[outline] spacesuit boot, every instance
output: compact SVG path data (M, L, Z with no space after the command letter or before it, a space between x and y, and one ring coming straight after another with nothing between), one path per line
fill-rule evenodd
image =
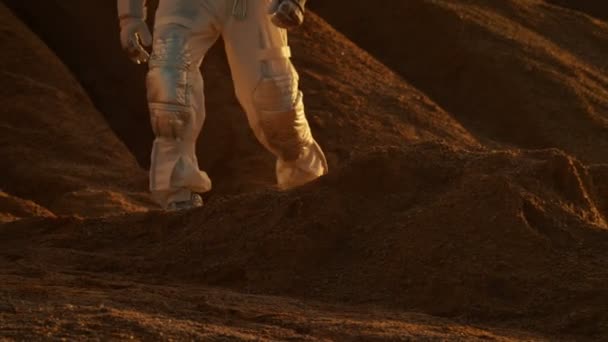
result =
M247 115L248 122L259 141L277 157L276 168L277 185L281 188L286 189L307 183L327 173L328 167L322 150L312 136L304 111L303 94L298 88L298 76L291 62L286 30L280 26L296 25L302 17L289 15L290 9L303 10L303 0L160 0L155 22L153 52L150 58L147 84L152 126L156 136L153 149L150 176L150 189L154 197L163 207L192 198L192 193L210 191L211 183L205 172L199 170L195 150L195 143L205 119L203 81L199 68L206 53L219 37L223 37L237 97ZM138 19L143 23L143 0L119 0L120 21ZM135 61L146 61L146 56L128 39L122 43ZM146 35L140 25L132 24L126 28L143 42Z
M175 211L186 210L201 207L203 206L203 201L202 197L198 194L192 194L191 198L189 200L183 201L173 201L168 204L166 208L166 210L171 211Z

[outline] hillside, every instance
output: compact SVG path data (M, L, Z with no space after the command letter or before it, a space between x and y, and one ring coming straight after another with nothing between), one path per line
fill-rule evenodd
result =
M608 65L604 56L608 51L608 24L579 13L550 5L540 0L518 0L496 1L476 0L460 1L438 0L388 1L370 11L366 3L343 0L330 2L314 2L310 5L338 29L394 70L408 82L421 90L452 115L478 139L492 146L532 148L559 148L588 163L606 163L608 144ZM343 7L349 7L349 15L343 15Z
M0 103L2 121L0 127L0 215L4 221L28 216L78 215L85 216L115 214L146 210L149 202L144 194L146 180L145 175L129 152L108 126L103 116L95 109L84 91L66 68L43 43L2 6L2 21L0 25L0 35L3 52L0 56Z

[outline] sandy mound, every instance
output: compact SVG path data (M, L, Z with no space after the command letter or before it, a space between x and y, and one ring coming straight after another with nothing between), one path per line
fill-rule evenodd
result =
M311 2L311 6L338 29L402 75L409 82L425 92L436 102L459 119L461 123L483 141L529 148L560 148L586 162L604 162L608 161L608 90L608 77L604 53L608 48L608 25L575 12L548 5L544 1L525 0L491 1L484 0L463 2L418 0L410 1L391 1L370 10L368 3L343 0L328 2ZM348 8L348 15L344 15L343 8Z
M339 166L352 151L371 145L398 144L420 140L441 139L457 145L473 145L475 141L457 122L420 92L406 84L396 75L337 33L321 20L311 14L305 28L294 33L291 41L297 67L302 75L302 84L306 92L306 103L313 130L328 154L331 167ZM119 46L116 15L113 5L105 1L46 1L40 4L8 0L8 4L18 12L45 40L77 75L113 128L136 156L142 165L147 165L152 136L149 127L144 92L144 68L139 68L127 61ZM209 55L204 69L208 110L208 119L198 146L200 162L210 173L219 192L238 192L272 183L273 160L255 141L247 126L244 116L234 97L228 68L219 45ZM71 25L78 27L95 27L91 30L73 30ZM59 17L64 18L59 25L55 19Z
M83 272L123 274L184 281L191 283L227 287L247 293L282 295L360 305L380 305L397 310L413 310L439 315L466 317L478 321L523 327L547 333L576 334L590 337L608 333L608 304L598 299L608 296L605 285L608 280L607 226L596 199L607 195L598 192L588 171L580 163L557 150L496 152L472 152L434 144L416 144L406 148L381 148L353 157L347 167L316 183L289 193L267 191L214 199L204 209L173 216L159 214L106 220L50 220L31 230L23 230L31 223L23 222L4 229L14 243L26 237L34 247L41 241L46 247L25 258L34 263L41 258L48 265Z
M45 208L25 212L34 213L74 214L87 216L145 209L138 202L128 198L128 193L145 190L145 177L125 147L114 135L103 118L93 107L83 90L62 64L30 31L25 29L2 5L0 15L3 19L0 25L0 42L3 52L0 56L0 106L1 110L0 139L0 188L4 194L0 211L17 217L24 214L23 210L12 211L17 207L6 203L7 198L14 197L16 202L21 203L16 197L32 201ZM96 195L80 196L84 193ZM128 208L122 205L129 202Z
M546 323L547 331L608 333L608 303L592 300L608 296L605 285L608 279L606 245L608 241L607 227L596 201L597 196L606 197L607 193L597 193L587 170L576 161L558 151L472 153L439 145L415 145L406 149L381 149L356 157L342 172L336 172L319 183L289 194L268 193L243 196L210 206L203 212L184 217L185 229L174 223L169 226L180 234L166 246L159 260L167 263L166 272L177 273L189 279L263 293L277 293L358 303L383 303L400 308L444 315L466 315L501 320L526 317ZM227 217L221 214L235 205L243 209Z

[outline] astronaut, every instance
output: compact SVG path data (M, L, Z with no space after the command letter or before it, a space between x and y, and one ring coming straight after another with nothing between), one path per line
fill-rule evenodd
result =
M246 114L249 124L260 143L276 156L276 178L279 189L287 189L307 183L327 173L328 167L323 151L312 136L304 111L303 95L298 86L298 76L290 60L291 53L287 41L287 30L298 26L303 22L306 0L160 0L156 14L153 38L145 22L145 0L118 0L118 9L121 31L121 43L131 59L138 64L148 62L147 89L151 125L156 137L151 152L150 190L154 199L166 210L178 210L201 206L202 200L199 194L209 191L212 185L208 175L199 169L195 148L195 143L205 120L203 81L199 68L206 53L219 37L223 38L237 97ZM153 46L151 57L142 46Z

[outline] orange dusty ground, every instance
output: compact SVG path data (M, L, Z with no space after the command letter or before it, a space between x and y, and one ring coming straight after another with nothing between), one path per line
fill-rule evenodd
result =
M38 3L6 0L0 6L0 261L0 339L30 340L34 339L247 340L600 340L608 336L608 41L607 7L584 1L496 0L438 0L386 1L382 7L352 0L313 1L305 26L291 34L291 41L313 132L327 153L332 173L295 191L280 192L273 188L273 158L256 142L234 97L221 44L210 53L204 67L209 117L198 146L199 159L216 184L204 208L178 213L156 211L146 192L146 169L152 136L147 119L144 85L145 67L132 66L120 50L113 1L50 0Z

